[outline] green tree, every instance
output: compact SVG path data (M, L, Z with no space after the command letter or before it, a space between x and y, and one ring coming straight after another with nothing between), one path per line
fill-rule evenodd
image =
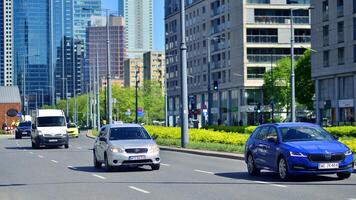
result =
M313 97L315 93L315 89L314 84L311 78L311 50L306 50L303 55L297 62L295 71L296 77L296 99L298 103L305 105L307 109L312 110L314 106L313 105Z
M290 59L289 57L285 57L278 61L277 62L276 66L271 70L265 73L264 78L264 83L263 87L264 95L264 99L268 102L264 102L269 104L273 101L274 101L276 110L281 110L285 108L287 108L287 113L289 112L290 92Z

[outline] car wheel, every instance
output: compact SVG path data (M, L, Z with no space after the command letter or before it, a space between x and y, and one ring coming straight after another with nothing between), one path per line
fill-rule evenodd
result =
M32 141L31 140L31 145L34 150L36 147L35 143Z
M337 173L338 178L341 179L346 179L350 178L351 174L352 173L345 172L347 173L343 173L339 172L341 173Z
M283 157L281 158L280 158L278 166L278 172L281 179L285 181L288 180L289 180L290 176L288 170L288 166L286 161Z
M69 148L69 144L68 143L63 146L67 149Z
M254 160L252 155L250 155L252 154L248 155L247 162L247 167L249 175L254 176L256 176L260 174L260 169L258 169L256 168Z
M93 151L93 160L94 166L95 168L100 169L102 167L102 163L99 162L96 157L95 151Z
M160 164L155 164L151 165L152 170L159 170L160 168Z
M106 154L105 155L105 159L104 157L105 161L105 170L108 172L112 171L113 167L110 165Z
M17 133L15 135L15 139L20 139L20 137Z

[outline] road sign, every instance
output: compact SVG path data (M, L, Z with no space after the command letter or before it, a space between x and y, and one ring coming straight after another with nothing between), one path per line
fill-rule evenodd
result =
M207 109L203 109L203 116L207 116L208 110Z

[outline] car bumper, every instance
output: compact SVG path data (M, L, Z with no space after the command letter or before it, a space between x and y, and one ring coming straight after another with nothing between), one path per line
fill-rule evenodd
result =
M31 130L17 130L16 133L18 135L20 135L25 136L23 135L30 136L31 134Z
M41 135L41 136L36 137L38 144L48 146L58 146L68 144L68 137L45 137Z
M70 138L71 137L75 137L79 136L79 133L77 132L67 132Z
M319 169L319 162L314 162L309 161L308 158L303 158L289 157L288 160L289 171L291 175L310 174L331 174L343 172L346 173L352 173L354 165L353 157L352 155L350 156L346 156L344 160L342 161L337 162L333 161L327 162L320 162L321 163L338 163L339 167L335 169Z
M140 166L147 165L160 164L160 157L159 152L157 153L138 154L118 153L110 153L108 156L108 161L111 166ZM142 159L136 160L132 160L132 157L136 157L137 156L144 156L144 158Z

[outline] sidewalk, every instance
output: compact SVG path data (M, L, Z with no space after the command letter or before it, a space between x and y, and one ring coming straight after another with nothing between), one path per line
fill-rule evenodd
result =
M160 149L165 151L169 151L185 153L192 154L208 156L224 158L231 159L240 160L244 160L244 156L243 154L239 154L222 152L210 151L204 150L190 149L186 149L174 147L164 146L160 146ZM92 135L89 129L86 134L87 137L90 138L94 139L96 137Z

